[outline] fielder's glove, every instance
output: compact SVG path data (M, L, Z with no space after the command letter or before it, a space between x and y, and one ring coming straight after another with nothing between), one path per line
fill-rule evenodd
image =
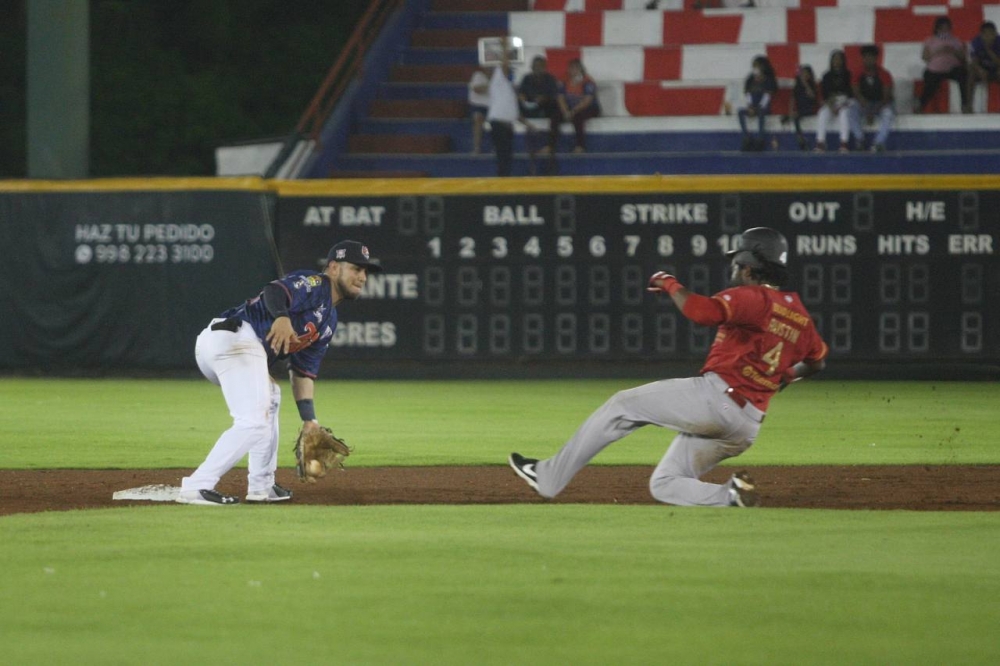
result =
M298 435L294 451L296 459L296 470L300 481L311 483L315 483L317 478L324 477L331 468L336 467L343 468L343 460L351 454L352 450L342 439L336 437L328 427L304 427Z

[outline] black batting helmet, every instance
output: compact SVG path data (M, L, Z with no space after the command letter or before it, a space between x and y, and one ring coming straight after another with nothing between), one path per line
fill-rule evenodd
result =
M735 249L728 251L726 256L731 258L738 264L755 268L765 268L768 264L787 267L788 243L784 236L776 230L766 227L756 227L744 231L739 238Z

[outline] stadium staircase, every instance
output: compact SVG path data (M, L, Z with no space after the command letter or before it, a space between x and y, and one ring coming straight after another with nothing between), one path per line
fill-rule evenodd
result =
M1000 0L758 0L752 9L694 9L695 0L661 0L656 9L646 9L648 0L406 0L373 45L357 85L340 98L323 131L321 148L305 177L490 176L496 172L491 143L484 137L483 154L471 155L471 125L466 112L467 83L477 63L477 40L485 36L515 35L524 39L527 57L546 55L551 72L561 78L570 59L580 58L597 83L603 114L588 124L588 154L572 154L572 128L566 124L557 155L558 174L725 173L1000 173L1000 86L980 87L974 99L975 114L960 114L957 84L943 86L925 114L912 114L912 103L922 84L921 46L937 16L948 15L958 36L970 40L985 19L1000 23ZM860 47L869 42L882 46L881 64L894 75L898 115L887 153L818 154L799 152L789 126L780 125L779 116L786 112L796 68L806 62L820 75L827 70L830 51L843 48L852 71L860 68ZM754 56L765 53L775 66L780 86L769 127L778 145L764 153L741 153L735 109L740 103L742 83ZM523 132L515 139L515 175L534 173L537 166L526 154ZM808 119L804 127L811 136L815 128Z

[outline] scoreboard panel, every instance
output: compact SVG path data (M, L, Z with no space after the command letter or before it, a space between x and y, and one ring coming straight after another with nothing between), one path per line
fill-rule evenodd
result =
M347 237L363 241L383 263L386 273L370 277L363 300L345 306L333 346L351 348L350 357L361 360L580 361L702 360L715 331L689 323L666 297L645 292L647 277L659 269L671 272L696 293L711 294L726 287L729 265L724 255L742 230L766 224L784 233L790 244L790 288L800 293L835 358L863 361L997 361L1000 336L996 313L1000 307L1000 190L923 189L901 190L732 191L590 192L580 186L565 192L400 193L357 196L346 193L279 196L278 239L284 269L319 266L331 243Z

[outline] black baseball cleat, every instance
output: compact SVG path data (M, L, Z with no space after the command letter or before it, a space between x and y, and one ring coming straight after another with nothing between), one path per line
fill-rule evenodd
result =
M511 453L508 459L508 463L517 475L521 478L532 488L537 492L538 490L537 475L535 469L538 460L524 457L517 453Z
M199 490L193 490L181 491L175 501L178 503L196 505L213 506L234 505L239 503L239 499L234 496L222 494L215 490L211 489L203 489Z
M256 491L248 492L245 499L249 503L273 503L291 500L293 495L291 491L275 483L271 488L263 491Z
M730 495L730 506L746 508L759 506L760 500L754 482L745 471L735 473L731 478L729 491Z

